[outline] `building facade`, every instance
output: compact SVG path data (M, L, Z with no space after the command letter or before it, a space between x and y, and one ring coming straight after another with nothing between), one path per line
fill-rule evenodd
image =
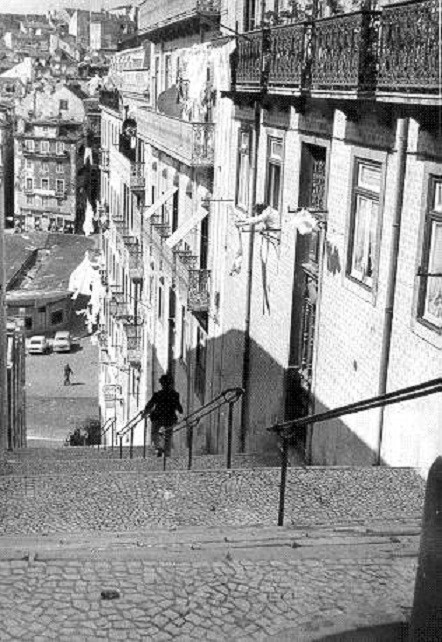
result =
M35 91L23 100L17 113L17 130L15 136L15 224L22 230L30 229L72 232L81 231L86 203L84 158L86 141L85 136L86 114L83 100L64 86L59 90Z
M435 49L422 46L437 36L437 7L433 0L339 13L322 4L315 16L296 6L263 7L259 1L203 2L189 0L184 3L145 2L140 8L139 37L150 43L150 79L140 81L138 91L124 87L128 74L120 82L113 109L103 109L102 134L103 156L102 193L109 213L104 244L105 274L109 287L102 346L114 345L123 360L120 379L107 380L111 407L125 408L118 422L122 426L155 388L159 373L172 372L187 413L231 386L243 386L245 394L236 418L238 449L258 452L278 447L269 426L441 376L441 205L442 165L438 83L440 68ZM442 449L440 396L434 396L321 424L297 432L292 445L312 464L385 464L427 467ZM138 328L140 404L130 403L131 368L125 360L125 342L116 336L118 321L124 331L125 319ZM202 424L197 447L213 453L224 450L224 418L221 414ZM137 286L130 276L130 256L142 257ZM396 49L400 41L407 49L406 59L417 61L411 73ZM143 189L130 190L129 172L143 177ZM109 353L107 373L118 361L118 353ZM126 162L127 186L117 184ZM121 160L128 149L132 162Z

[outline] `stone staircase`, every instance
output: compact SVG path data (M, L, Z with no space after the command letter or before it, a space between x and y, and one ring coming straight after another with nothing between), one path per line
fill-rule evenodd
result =
M280 474L274 455L235 455L233 470L225 470L225 456L195 456L193 470L186 471L186 457L171 457L166 472L161 471L162 461L149 452L145 461L139 448L131 460L126 448L120 461L118 450L89 448L26 449L7 454L0 478L0 640L49 640L82 642L100 639L119 640L319 640L338 634L353 640L401 640L412 598L424 492L424 480L412 469L292 466L288 469L285 528L276 528Z

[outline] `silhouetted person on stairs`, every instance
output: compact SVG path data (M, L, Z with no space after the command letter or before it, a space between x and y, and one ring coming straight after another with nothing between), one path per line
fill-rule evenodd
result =
M177 423L177 412L182 413L183 411L180 401L179 393L173 388L173 381L170 375L164 374L159 380L162 389L154 393L149 402L147 403L143 412L143 416L149 415L151 420L151 433L152 441L157 451L157 455L161 456L164 451L165 456L170 456L172 441L173 426ZM161 443L160 431L161 427L165 429L164 447Z

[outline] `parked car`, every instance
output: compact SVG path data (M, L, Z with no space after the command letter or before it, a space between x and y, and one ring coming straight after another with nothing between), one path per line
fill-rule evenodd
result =
M50 346L48 341L45 336L32 336L29 342L28 353L33 354L47 354L50 350Z
M53 352L71 352L71 337L69 331L58 331L55 335L53 342Z

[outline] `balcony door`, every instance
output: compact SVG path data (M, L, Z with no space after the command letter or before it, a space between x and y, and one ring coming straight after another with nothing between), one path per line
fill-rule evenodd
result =
M323 233L318 228L308 235L297 237L292 301L289 363L286 379L285 402L285 419L290 420L312 413L313 401L311 393L314 361L314 347L317 313L319 266ZM314 215L315 211L324 211L326 206L326 192L327 152L326 147L302 143L299 201L299 206L308 208ZM295 439L295 445L301 453L305 453L306 437L306 429L299 429Z
M176 321L176 295L174 290L171 287L169 290L169 306L168 329L168 370L169 374L174 375L174 351L175 343Z

